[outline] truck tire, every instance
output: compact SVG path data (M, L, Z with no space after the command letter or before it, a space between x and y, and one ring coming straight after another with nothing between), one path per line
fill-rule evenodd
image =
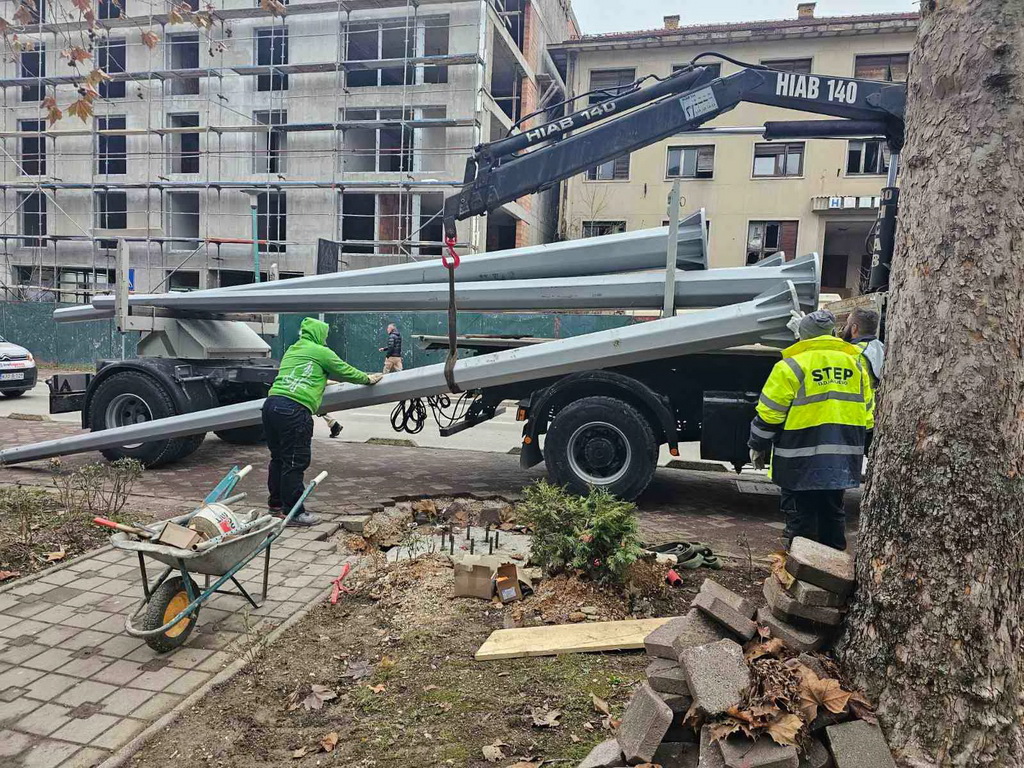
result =
M93 395L90 410L90 429L96 431L178 415L178 411L171 396L159 382L141 371L127 370L112 375L100 383ZM197 449L205 434L153 441L115 448L101 450L102 455L111 461L123 458L134 458L148 467L157 467L180 459Z
M544 456L549 475L553 482L581 495L587 494L591 487L602 488L621 499L634 500L647 488L656 469L659 446L650 425L644 416L628 403L611 397L594 396L578 400L560 410L548 430L544 447Z
M226 443L238 445L255 445L265 442L265 436L262 424L252 425L252 426L218 430L214 432L217 437Z
M1 393L4 397L11 398L15 398L20 397L25 394L29 390L8 390Z

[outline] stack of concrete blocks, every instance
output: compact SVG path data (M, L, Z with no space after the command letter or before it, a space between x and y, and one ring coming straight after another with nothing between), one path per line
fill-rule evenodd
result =
M770 629L772 636L781 639L793 650L803 652L820 650L831 642L844 617L848 599L855 587L854 558L848 554L799 536L793 540L786 562L786 570L796 580L786 588L774 574L765 581L763 592L768 606L758 611L757 621Z

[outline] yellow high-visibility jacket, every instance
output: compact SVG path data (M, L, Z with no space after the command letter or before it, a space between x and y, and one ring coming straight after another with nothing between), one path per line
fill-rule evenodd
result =
M779 486L788 490L820 490L856 487L860 484L866 432L874 427L874 397L869 375L865 369L860 349L835 337L823 336L798 342L782 351L783 359L775 365L761 393L752 424L749 445L753 450L772 451L771 478Z

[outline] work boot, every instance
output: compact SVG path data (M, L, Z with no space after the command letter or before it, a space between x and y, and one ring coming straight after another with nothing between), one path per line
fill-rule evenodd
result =
M309 527L317 524L320 522L320 518L312 512L305 510L303 510L292 517L288 523L288 527Z

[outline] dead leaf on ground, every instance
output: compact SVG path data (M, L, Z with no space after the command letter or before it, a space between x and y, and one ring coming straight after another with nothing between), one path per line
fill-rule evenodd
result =
M543 764L531 761L521 761L515 763L508 766L508 768L539 768Z
M0 583L9 579L15 578L21 575L20 571L8 570L0 570Z
M851 693L843 690L838 680L832 679L821 679L812 673L803 675L800 689L801 697L800 707L809 723L817 717L818 706L823 706L830 712L837 714L844 711L852 695Z
M538 710L530 710L534 727L545 727L552 728L560 725L559 720L562 714L560 710L550 710L543 713Z
M581 741L579 737L574 734L570 734L570 740L574 743L578 743Z
M386 670L394 667L397 663L393 658L385 654L381 659L378 666L383 670Z
M850 712L857 718L868 722L874 725L879 724L873 706L863 693L858 691L851 694L848 703L850 708Z
M321 710L325 702L329 701L337 697L337 693L326 686L317 684L313 684L306 695L302 696L302 688L296 690L290 697L290 702L289 711L293 711L300 706L308 711Z
M384 692L386 689L386 685L381 684L374 686L366 686L373 692L378 694Z
M730 717L716 722L710 725L710 733L713 740L720 741L724 740L741 729L742 723L734 718Z
M780 638L773 638L764 642L755 644L749 647L744 654L745 658L748 662L753 661L764 656L778 657L786 645Z
M439 690L439 686L435 685L429 685L423 688L423 692L428 692L434 690Z
M769 557L770 565L770 571L784 587L788 589L795 582L795 578L787 571L785 567L787 556L786 552L781 551L772 553Z
M292 759L299 759L305 756L308 751L307 747L303 746L293 751L291 755Z
M334 750L338 743L339 739L339 734L336 732L331 732L324 736L320 741L320 745L324 752L330 753Z
M621 720L614 719L610 714L602 719L602 725L603 729L613 731L617 729L621 723Z
M61 560L66 557L66 551L62 546L59 550L53 551L46 553L46 562L53 562Z
M358 660L354 661L350 661L345 672L341 673L341 677L357 680L370 676L373 671L372 667L366 660Z
M605 715L610 715L610 706L608 702L594 694L592 694L592 701L595 711L599 712Z
M503 748L510 746L498 740L490 745L487 745L482 748L483 757L489 762L497 762L505 758L506 754L503 752Z
M798 716L787 713L773 721L768 725L767 732L770 737L778 744L785 746L796 746L797 742L796 738L798 733L803 726L803 722Z
M586 730L589 731L593 731L595 728L593 724L589 722L585 722L582 727Z

